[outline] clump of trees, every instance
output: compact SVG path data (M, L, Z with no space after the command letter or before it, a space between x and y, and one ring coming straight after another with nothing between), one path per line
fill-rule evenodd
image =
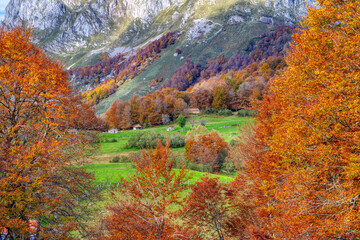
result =
M284 58L280 56L281 57L270 57L259 63L255 62L249 65L245 68L241 70L230 70L223 74L214 76L208 79L203 79L187 90L190 100L190 107L197 107L203 110L208 109L207 111L211 110L214 115L216 111L211 109L221 110L222 109L238 110L244 108L251 108L250 103L253 99L257 100L261 100L267 88L269 80L282 71L286 66Z
M189 60L187 60L185 64L181 67L177 69L176 69L173 75L170 80L162 84L163 85L159 88L162 89L169 88L173 88L179 91L184 91L194 84L200 76L200 73L202 69L200 64L199 63L195 63L195 64Z
M192 138L186 141L185 150L185 155L188 160L198 164L206 164L210 165L213 171L219 171L222 166L227 155L229 150L229 146L224 140L216 131L212 131L211 133L200 135L196 138Z
M168 123L175 120L181 114L183 114L187 106L186 99L186 95L182 94L170 89L162 90L164 91L151 93L142 98L135 95L129 101L125 102L116 99L105 114L105 122L111 127L122 129L127 129L136 124L140 124L149 126L152 125L159 125L164 123Z
M165 136L165 135L161 133L151 132L153 133L145 132L140 132L130 138L125 146L125 148L131 148L133 147L141 149L150 148L154 148L160 143L164 145L167 142L169 142L169 146L173 148L181 147L185 146L185 138L183 135L177 134L173 134L169 136Z

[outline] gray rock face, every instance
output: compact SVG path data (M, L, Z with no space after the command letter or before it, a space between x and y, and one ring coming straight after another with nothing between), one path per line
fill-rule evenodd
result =
M41 0L11 0L6 8L5 19L5 23L12 25L18 25L25 21L31 26L40 30L51 29L56 28L61 22L61 17L65 14L67 10L65 5L58 0L49 0L45 1Z
M306 14L306 3L311 6L315 5L315 0L269 0L265 2L261 0L192 0L188 1L182 0L10 0L6 10L4 22L11 26L19 25L25 22L38 32L37 36L41 46L50 52L63 57L86 53L87 57L103 48L110 53L115 49L135 47L160 34L172 27L183 28L189 27L194 20L210 16L217 11L221 14L224 8L229 10L239 9L231 15L223 22L233 23L251 21L260 21L268 23L280 22L294 24L302 16Z

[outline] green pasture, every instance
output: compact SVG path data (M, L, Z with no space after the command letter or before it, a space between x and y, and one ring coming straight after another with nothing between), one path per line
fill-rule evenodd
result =
M88 171L94 173L95 178L97 183L107 184L112 183L119 183L121 178L127 179L135 174L136 169L132 165L131 163L98 163L94 164L89 164L84 166ZM195 171L189 170L189 174L191 175L191 179L187 183L192 184L201 179L206 173ZM224 182L229 182L233 180L233 177L213 174L208 174L212 177L219 177L219 181ZM175 172L179 172L179 169L174 169Z
M101 133L102 142L99 147L100 147L99 154L109 154L111 155L116 154L120 155L123 154L127 154L131 152L138 151L136 148L126 149L125 145L130 137L135 135L141 132L153 132L162 133L168 135L178 133L186 136L187 131L191 130L191 126L188 120L191 118L196 118L195 126L199 125L199 119L205 120L206 124L206 128L210 131L215 130L228 142L232 140L236 140L241 133L241 128L246 125L252 124L253 120L249 117L226 116L226 117L221 116L203 115L192 115L187 118L186 125L183 130L175 123L173 125L175 126L175 130L167 133L167 127L172 126L170 125L165 125L142 129L143 130L132 130L120 131L114 134L110 133ZM111 142L112 138L116 140L116 142Z
M93 172L97 183L100 184L118 183L121 178L129 179L127 177L134 175L136 170L130 162L110 163L108 162L116 156L127 156L132 153L135 153L141 150L136 148L126 149L125 145L130 137L142 132L150 132L162 133L166 135L177 134L186 135L187 131L191 130L191 124L189 123L189 119L195 119L195 126L199 125L200 120L205 121L206 127L209 131L216 130L228 143L232 140L236 140L241 133L241 130L244 126L253 124L253 119L249 117L239 117L235 115L231 116L203 115L192 115L187 118L187 123L183 130L174 122L175 130L167 133L167 127L170 125L153 127L140 130L131 130L121 131L115 134L107 133L100 133L101 143L99 143L99 151L91 160L91 164L84 165L84 168L91 172ZM203 175L207 173L190 170L188 174L192 174L189 184L196 183ZM229 182L234 178L231 176L227 176L212 174L209 175L213 177L219 177L220 182ZM172 149L173 154L180 158L183 157L184 151L184 147ZM175 173L180 170L174 169Z

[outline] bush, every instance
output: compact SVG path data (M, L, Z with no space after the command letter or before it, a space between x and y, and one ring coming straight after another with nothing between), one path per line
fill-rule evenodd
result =
M256 113L258 113L254 110L250 110L242 109L238 111L237 114L238 117L245 117L252 116L256 116Z
M194 163L190 161L183 157L176 157L175 161L174 162L174 168L176 168L181 169L184 165L185 167L185 169L198 171L201 172L205 172L209 173L213 172L213 170L210 165L211 164L200 164Z
M158 145L159 141L164 145L166 141L170 141L170 147L174 148L178 147L182 147L185 146L185 137L179 134L177 135L173 135L167 139L163 134L159 133L155 133L141 132L136 135L135 135L130 138L125 146L125 148L131 148L133 147L141 149L150 148L154 148Z
M121 163L128 162L130 161L129 157L125 156L115 156L111 161L110 159L110 163Z
M231 147L234 147L238 145L239 141L234 139L232 139L229 144Z
M120 161L120 157L119 156L115 156L111 161L110 159L110 163L119 163Z
M186 118L181 114L180 114L177 119L177 122L179 126L183 129L183 128L186 124Z
M201 119L200 118L199 123L201 126L205 126L206 124L206 120L205 119Z
M223 167L222 169L225 173L230 174L234 173L234 172L238 171L238 167L236 165L233 161L225 161L224 165L223 163Z
M232 111L228 109L224 109L218 110L214 108L211 108L207 107L201 111L203 112L201 113L208 114L213 114L223 116L230 116L232 115Z
M159 133L151 133L145 132L141 132L136 135L135 135L130 138L125 146L125 148L131 148L133 147L141 149L150 148L154 148L158 145L159 141L163 144L165 144L165 139L163 135Z
M207 107L201 111L206 114L217 114L218 112L218 110L214 108L211 108Z
M217 114L217 115L224 116L232 116L232 111L228 109L222 109L224 110L219 110Z
M170 147L172 148L176 148L185 146L185 138L184 136L179 134L174 134L176 135L171 135L171 137L169 139L170 143Z
M111 138L113 139L109 139L105 138L104 142L109 143L109 142L114 143L112 142L117 142L117 139Z

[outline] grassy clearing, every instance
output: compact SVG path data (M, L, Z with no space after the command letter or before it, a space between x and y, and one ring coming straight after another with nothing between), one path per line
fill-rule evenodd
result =
M127 149L124 147L130 137L142 132L155 132L170 135L176 133L186 135L187 131L191 130L191 126L188 120L183 132L178 125L174 124L175 130L171 132L167 132L167 126L158 126L135 131L133 130L121 131L115 134L103 133L101 137L103 142L99 144L100 149L98 155L94 156L91 163L84 166L88 171L93 172L97 183L118 183L123 176L126 180L130 176L135 174L136 169L129 162L121 163L108 163L116 156L128 156L129 154L138 152L140 150L135 148ZM199 120L205 120L207 129L210 131L215 130L228 142L237 139L240 133L239 129L246 125L252 124L253 119L249 117L228 116L224 117L212 115L192 115L188 118L195 118L195 126L199 124ZM192 175L190 182L190 184L194 183L200 179L206 173L195 171L189 171ZM230 182L234 177L212 174L209 175L213 177L219 177L221 182ZM172 149L173 154L181 158L183 157L184 151L184 147ZM111 142L114 138L117 142ZM179 170L175 169L176 173Z
M97 183L104 183L102 184L111 183L118 183L121 178L129 179L129 177L134 175L136 170L131 163L99 163L95 164L89 164L83 167L91 172L93 172ZM192 184L199 180L203 176L208 173L189 170L189 174L193 177L186 183ZM233 177L213 174L208 174L212 177L219 177L220 182L229 182L233 180ZM179 172L179 169L174 169L174 172Z
M191 124L187 121L183 132L178 125L174 124L175 130L171 132L167 132L166 128L170 125L162 126L158 126L135 131L133 130L121 131L115 134L107 133L103 133L102 136L104 139L109 141L115 138L116 142L104 142L100 144L100 155L108 154L112 154L111 157L116 156L116 152L118 155L127 154L134 152L139 150L135 148L125 149L125 145L130 137L135 135L141 132L155 132L170 135L175 133L179 133L185 136L187 131L191 130ZM192 115L191 117L196 119L195 126L199 124L199 119L205 120L206 124L206 128L210 131L215 130L228 142L232 140L236 140L238 135L240 134L239 127L246 126L244 125L252 124L253 120L249 117L243 117L231 116L223 117L219 116L199 115ZM181 152L179 149L177 152Z

